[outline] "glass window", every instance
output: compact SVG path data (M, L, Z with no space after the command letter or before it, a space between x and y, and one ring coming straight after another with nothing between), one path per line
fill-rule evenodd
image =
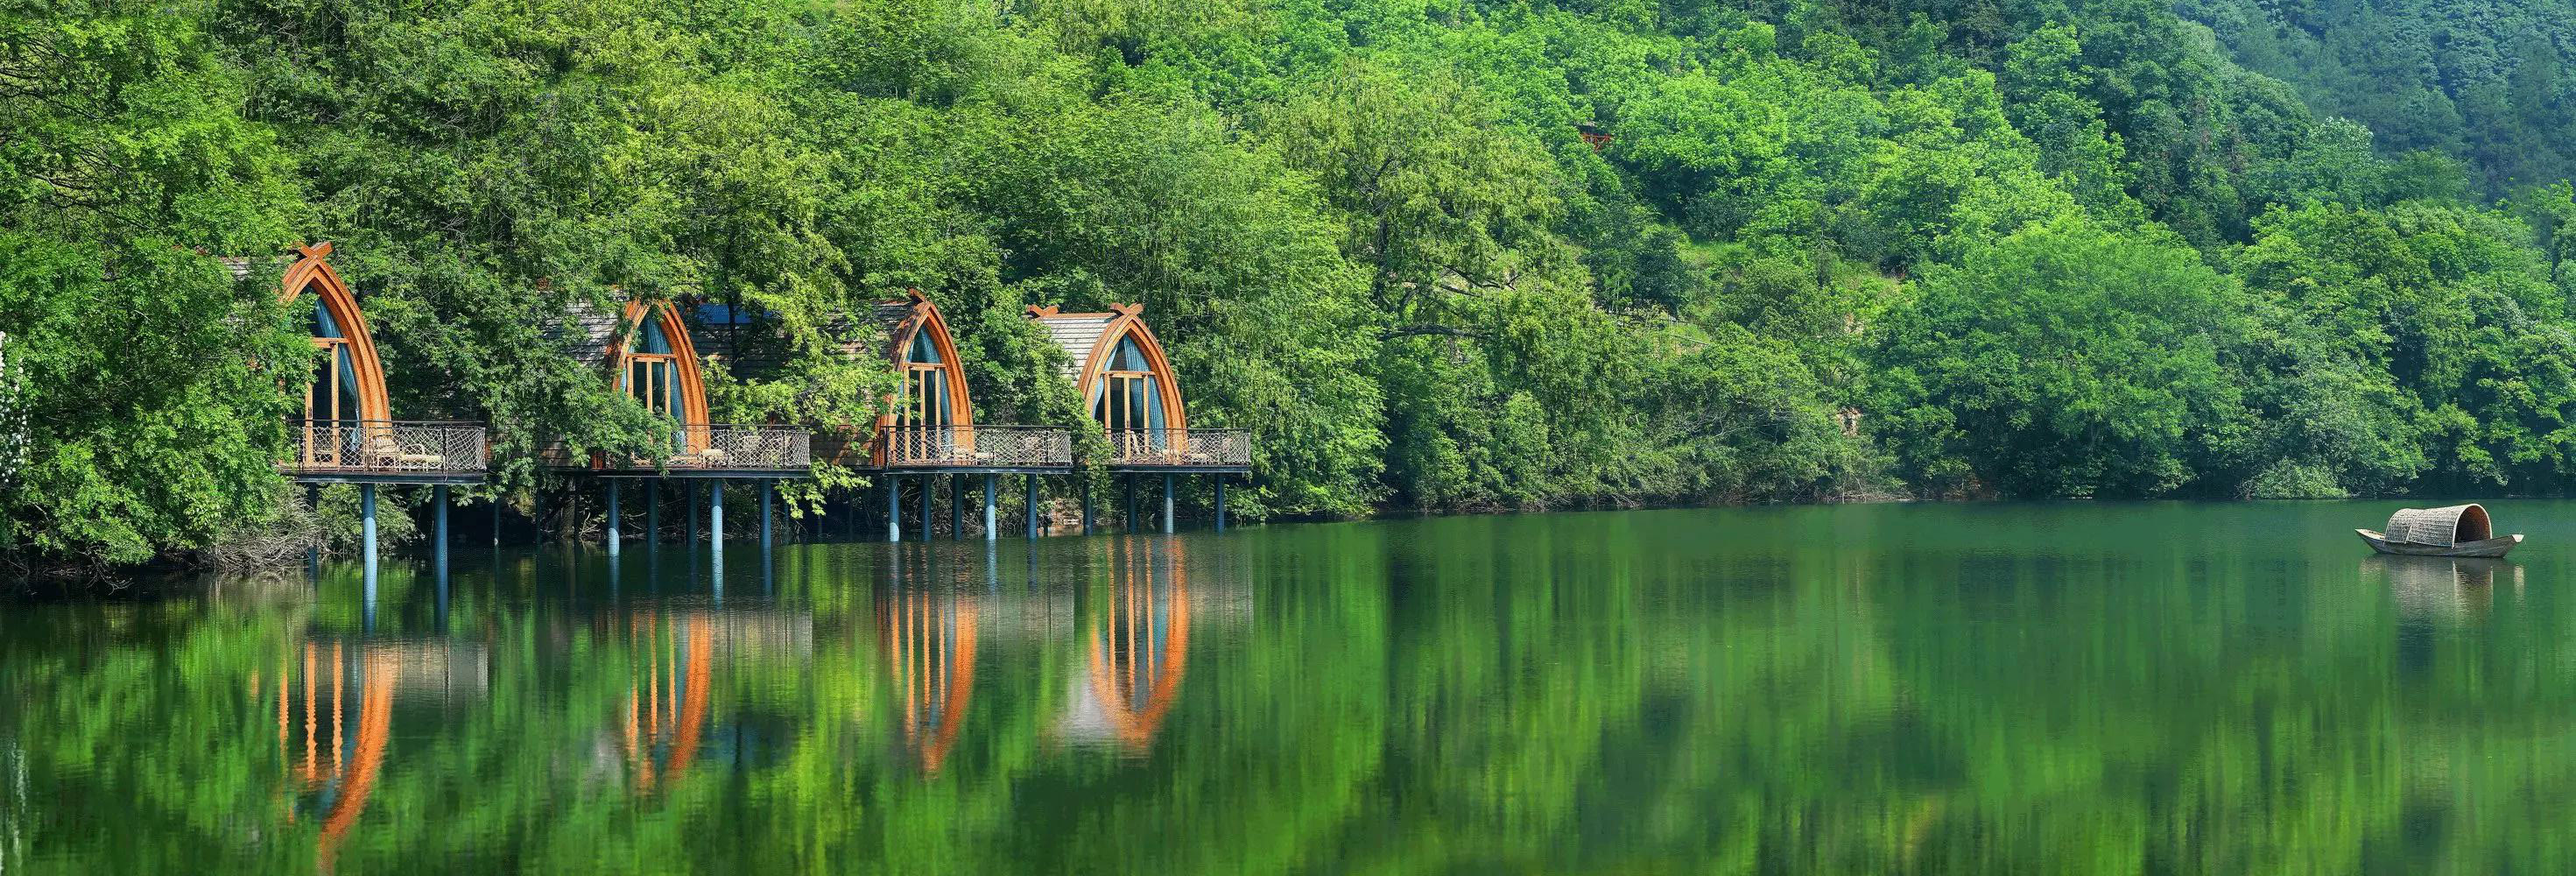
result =
M913 363L937 364L942 361L926 327L914 333L907 361Z
M673 350L669 340L662 329L661 321L652 311L648 311L639 330L635 349L637 353L654 354L671 354Z
M337 321L330 312L322 297L318 292L313 293L314 311L312 322L312 336L319 338L340 338L345 336Z

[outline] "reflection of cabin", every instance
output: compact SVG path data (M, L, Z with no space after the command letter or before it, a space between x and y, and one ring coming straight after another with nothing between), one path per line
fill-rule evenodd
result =
M1096 592L1081 611L1084 630L1079 645L1084 673L1071 693L1071 706L1062 726L1069 738L1111 740L1135 750L1149 746L1177 699L1188 655L1192 605L1178 543L1161 550L1142 549L1132 540L1113 549L1111 579L1105 593Z
M400 422L392 419L382 360L355 295L326 260L333 246L324 243L300 248L284 274L279 300L293 307L310 300L304 315L318 362L301 389L302 405L290 427L290 459L280 467L299 480L439 484L480 482L488 462L484 427L467 423ZM250 259L224 259L237 277L247 277L253 268Z
M882 595L877 601L876 627L901 710L901 729L905 745L918 754L924 772L938 773L956 742L974 690L978 636L978 607L976 598L943 591L899 590Z
M1067 376L1095 421L1103 427L1111 447L1111 468L1120 470L1248 472L1251 460L1249 434L1235 429L1189 429L1178 380L1157 339L1141 318L1141 304L1118 304L1101 313L1064 313L1052 307L1031 307L1028 312L1067 354Z
M434 641L318 644L308 640L297 650L281 655L272 693L261 689L265 680L254 673L250 691L253 701L274 701L278 754L292 796L284 800L284 817L290 822L318 816L323 820L315 854L318 870L331 870L339 847L364 813L391 745L394 701L399 690L406 697L426 696L447 707L464 698L480 698L488 687L489 655L481 646Z
M621 392L667 422L658 446L639 453L593 453L585 459L556 448L547 451L551 462L560 467L584 468L603 473L666 474L671 476L769 478L802 474L810 465L810 433L785 426L711 424L698 356L680 312L671 302L634 299L607 311L581 302L572 307L573 329L569 352L574 358L596 369Z

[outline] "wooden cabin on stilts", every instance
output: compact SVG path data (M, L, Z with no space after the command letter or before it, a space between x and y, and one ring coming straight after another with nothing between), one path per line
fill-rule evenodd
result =
M987 541L998 537L999 478L1021 475L1024 491L1022 531L1029 538L1039 534L1040 477L1070 474L1073 462L1071 433L1056 427L978 423L961 356L945 319L934 302L914 289L902 299L880 303L869 315L877 330L859 333L843 350L851 356L880 356L900 375L897 391L883 400L883 411L862 441L849 434L828 435L826 458L875 474L882 494L887 541L904 538L901 485L906 478L917 482L918 536L926 540L933 534L934 479L949 479L951 533L964 537L968 477L980 479L982 530Z
M648 543L659 540L659 486L666 479L689 484L689 541L700 538L697 514L699 493L705 492L709 521L706 532L713 553L720 561L724 534L723 488L728 480L755 480L760 496L760 538L764 552L772 543L775 481L809 476L812 458L811 431L797 426L710 423L699 354L689 324L673 301L635 299L607 311L581 303L573 308L574 328L570 353L657 417L666 431L639 453L596 451L576 455L560 444L544 453L550 465L565 474L594 476L606 482L607 544L613 553L621 543L621 484L641 480L647 487ZM701 485L711 481L714 489L701 491Z
M327 261L334 247L328 242L298 248L284 271L280 302L303 311L317 358L310 377L301 388L302 406L289 424L290 454L278 467L293 480L307 485L310 500L324 483L351 483L360 489L363 549L367 591L372 601L377 567L377 488L386 485L425 485L433 488L435 524L433 551L442 581L446 567L447 519L451 487L483 483L489 463L486 427L472 422L395 421L386 389L384 363L355 294ZM237 277L249 277L254 263L247 257L223 259Z
M1161 475L1163 533L1174 531L1176 478L1185 474L1215 475L1213 514L1218 531L1225 525L1224 490L1227 476L1251 471L1251 441L1247 430L1190 428L1178 380L1155 335L1142 319L1142 304L1113 304L1106 313L1065 313L1054 307L1030 307L1028 313L1068 355L1067 376L1093 419L1102 428L1110 448L1109 472L1125 476L1127 531L1139 529L1136 480L1139 475ZM1085 532L1092 530L1091 503L1087 489L1083 500Z

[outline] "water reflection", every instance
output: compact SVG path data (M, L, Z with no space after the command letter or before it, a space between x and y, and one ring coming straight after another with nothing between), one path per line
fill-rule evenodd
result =
M2366 558L2342 524L2387 516L2380 505L2098 505L1874 507L1523 516L1012 542L801 545L727 552L721 601L711 551L515 552L457 558L442 586L433 564L387 563L372 592L354 567L328 566L318 580L232 580L173 600L10 604L0 616L0 872L1111 872L1149 874L1356 872L2516 872L2561 870L2549 801L2576 794L2576 741L2557 729L2576 704L2576 611L2565 552L2543 542L2505 563ZM2499 506L2533 531L2576 530L2576 506Z
M1084 589L1082 656L1086 670L1070 694L1072 704L1060 727L1068 738L1087 741L1114 740L1135 751L1146 750L1178 695L1187 660L1190 626L1188 591L1180 544L1161 545L1137 539L1122 539L1112 547L1109 580Z

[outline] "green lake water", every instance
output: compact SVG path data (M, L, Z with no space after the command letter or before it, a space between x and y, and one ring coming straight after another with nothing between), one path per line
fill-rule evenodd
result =
M0 872L1312 873L2506 873L2576 869L2576 579L2576 503L2494 502L2499 530L2534 537L2507 562L2377 559L2352 535L2398 503L1892 505L1562 514L1248 527L1223 534L888 544L729 544L719 576L703 550L457 551L443 589L423 558L387 562L371 604L359 569L210 582L151 600L0 601Z

